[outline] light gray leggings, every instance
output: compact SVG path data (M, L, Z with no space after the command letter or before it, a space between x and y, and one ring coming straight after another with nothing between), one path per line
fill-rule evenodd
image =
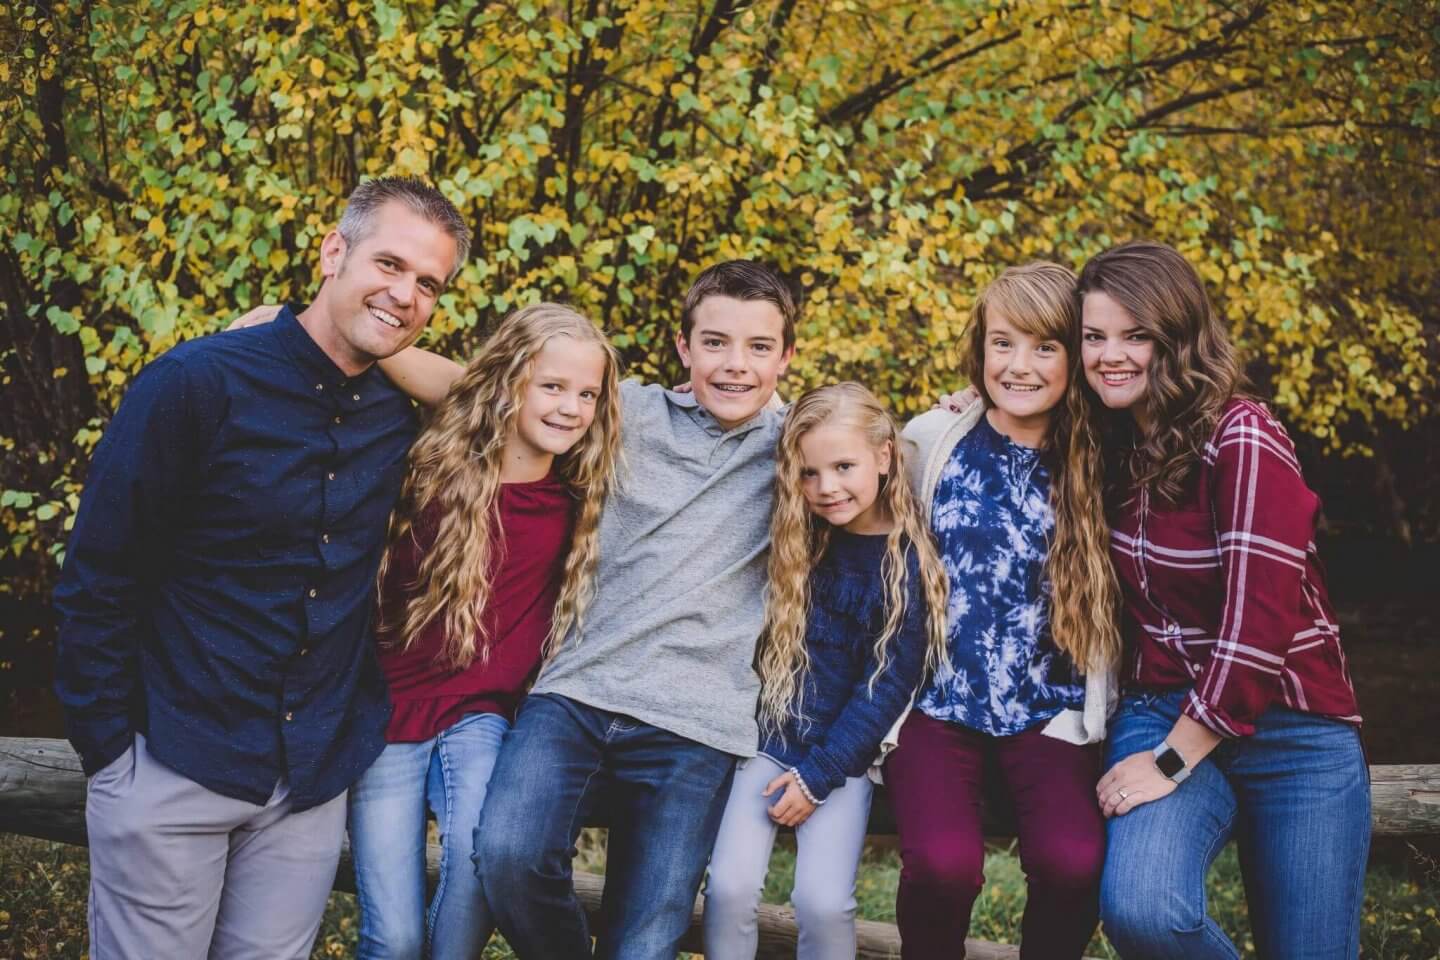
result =
M866 832L872 786L865 777L848 779L796 830L797 856L794 888L791 897L799 929L797 960L852 960L855 955L855 880ZM767 798L760 796L767 783L786 769L766 756L743 761L737 769L712 854L705 891L704 954L707 960L753 960L757 947L757 912L777 829L766 810L779 793Z

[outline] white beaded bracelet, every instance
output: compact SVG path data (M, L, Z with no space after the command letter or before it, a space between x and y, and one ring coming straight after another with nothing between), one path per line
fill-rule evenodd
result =
M825 801L817 799L799 773L797 768L792 766L788 771L794 778L796 784L805 798L812 804L817 806L822 805Z

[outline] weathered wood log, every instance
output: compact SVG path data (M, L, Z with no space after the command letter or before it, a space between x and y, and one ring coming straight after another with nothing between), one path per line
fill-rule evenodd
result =
M82 832L85 785L78 758L66 740L0 737L0 831L43 837L75 842L77 825ZM1376 836L1409 836L1440 835L1440 764L1384 764L1369 766L1372 791L1372 829ZM868 832L872 835L894 834L894 822L881 787L877 789ZM987 819L987 833L996 837L1013 834L1001 818Z
M0 831L75 844L85 844L84 810L86 795L86 785L79 758L67 741L50 739L0 738Z
M1372 801L1372 828L1375 835L1390 836L1440 835L1440 764L1389 764L1370 766Z
M0 738L0 833L11 833L78 845L87 844L84 818L85 780L78 757L66 740ZM795 956L796 928L793 909L763 904L759 912L760 960L776 960ZM858 957L867 960L886 960L899 957L899 935L891 924L861 921L857 925ZM599 928L599 911L604 885L604 876L576 871L573 884L595 930ZM967 941L968 956L974 960L1018 960L1017 948L976 940ZM700 897L693 908L690 927L681 949L697 953L702 951L700 923L704 897ZM347 842L335 880L335 889L354 893L353 867ZM438 844L427 845L427 869L433 878L438 870L441 854Z
M85 783L79 760L68 743L60 740L0 738L0 831L75 844L86 843L84 820ZM1440 835L1440 765L1371 765L1373 833L1392 836ZM759 918L761 958L794 957L796 931L792 909L763 904ZM890 923L858 922L859 957L874 960L899 956L899 935ZM604 877L577 871L574 886L593 923L598 923ZM970 960L1016 960L1017 948L970 939L966 945ZM681 948L699 953L702 899L696 899L690 930ZM890 834L894 828L887 804L877 804L869 827L873 834ZM354 892L354 878L347 848L336 878L336 889ZM427 853L431 874L439 868L440 848L431 844Z

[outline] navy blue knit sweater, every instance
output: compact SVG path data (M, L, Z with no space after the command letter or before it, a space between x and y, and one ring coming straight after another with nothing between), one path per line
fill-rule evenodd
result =
M802 700L804 719L789 719L778 734L762 732L759 751L785 767L795 767L811 792L821 801L850 777L862 776L875 758L884 735L907 704L921 678L924 663L926 606L913 550L909 555L905 615L899 632L889 643L889 664L870 692L869 682L876 665L872 647L883 630L886 615L881 567L886 541L885 535L854 535L838 529L832 533L828 549L811 574L806 640L811 662Z

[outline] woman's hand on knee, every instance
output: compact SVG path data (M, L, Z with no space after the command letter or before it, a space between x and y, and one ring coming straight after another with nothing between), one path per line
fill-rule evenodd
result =
M1141 751L1127 757L1113 765L1097 784L1096 793L1102 811L1106 817L1123 815L1143 804L1161 799L1175 790L1177 784L1163 775L1156 765L1151 751Z

